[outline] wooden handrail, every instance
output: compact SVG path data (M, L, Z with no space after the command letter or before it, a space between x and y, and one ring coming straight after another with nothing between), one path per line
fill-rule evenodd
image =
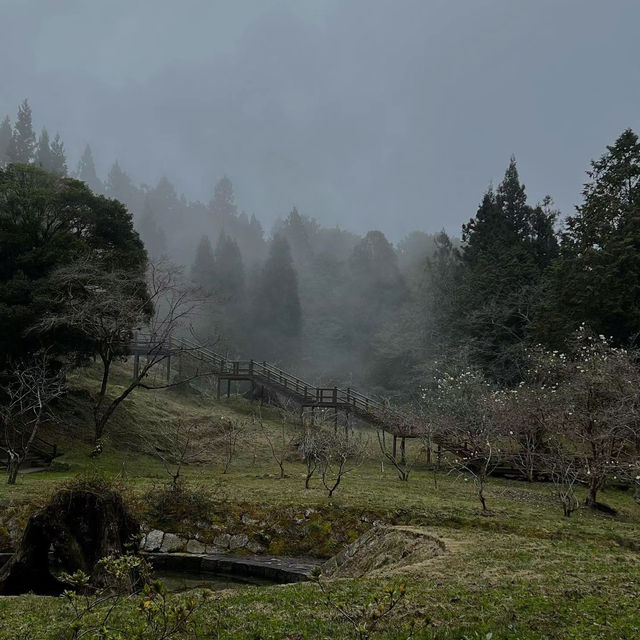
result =
M341 407L358 411L370 420L380 423L392 417L400 420L401 414L386 406L381 402L351 388L343 389L336 387L317 387L265 361L259 362L252 360L230 360L215 352L186 338L171 338L166 342L166 350L169 355L172 351L188 350L192 356L213 366L212 375L229 376L251 380L262 380L280 388L293 395L301 396L304 403L311 401L316 405ZM162 348L162 341L156 340L149 334L137 334L131 345L131 351L141 351Z

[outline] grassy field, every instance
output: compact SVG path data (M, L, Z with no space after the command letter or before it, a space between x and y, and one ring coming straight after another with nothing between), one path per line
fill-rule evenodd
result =
M407 483L399 481L392 468L382 468L371 439L371 458L346 478L333 498L329 499L316 478L311 489L304 490L304 468L293 453L288 456L283 480L265 442L265 428L275 439L280 431L278 412L268 410L263 429L250 415L256 408L240 398L215 402L207 395L173 391L139 391L116 416L104 453L96 460L87 457L91 449L87 399L97 383L94 372L85 372L73 379L74 395L65 410L69 416L66 432L74 435L59 442L65 453L50 472L22 475L14 488L0 483L0 520L24 520L57 486L81 472L99 472L122 477L130 500L144 511L144 497L150 488L169 480L158 457L143 454L136 446L140 434L179 419L206 423L230 417L244 424L238 454L225 475L215 455L202 454L200 462L186 466L183 474L188 485L215 488L212 520L229 513L297 514L312 506L327 520L325 527L306 532L326 554L358 535L372 519L418 527L445 542L445 554L413 564L389 565L369 576L328 581L326 586L334 600L356 615L391 585L405 584L407 596L394 612L377 626L372 638L502 639L636 639L640 637L640 511L629 492L608 489L601 499L619 511L615 517L582 508L569 519L563 517L549 486L493 479L486 492L490 514L483 514L468 479L416 467ZM195 614L204 638L357 638L352 626L325 599L317 585L311 583L216 592ZM25 596L0 599L0 638L56 639L65 637L68 612L61 598ZM306 548L303 539L287 544L286 536L277 543L282 554L295 554ZM120 606L116 617L134 622L139 614L132 602ZM295 435L296 425L287 425L287 440ZM333 535L340 538L340 544L330 544Z

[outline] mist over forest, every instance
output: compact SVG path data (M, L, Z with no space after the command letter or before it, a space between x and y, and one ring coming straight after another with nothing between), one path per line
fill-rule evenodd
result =
M358 640L637 640L640 636L640 171L640 4L635 0L219 0L0 0L0 467L7 482L0 482L0 640L153 640L351 638Z

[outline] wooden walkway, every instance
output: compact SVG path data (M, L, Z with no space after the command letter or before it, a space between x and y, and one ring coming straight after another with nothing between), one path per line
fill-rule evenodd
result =
M227 381L227 395L230 395L232 381L248 381L255 390L268 390L289 399L303 410L309 409L313 422L315 410L331 410L337 424L338 412L343 412L348 420L351 415L399 437L418 437L422 431L421 424L415 417L403 414L393 409L384 403L350 388L343 389L338 387L317 387L265 361L243 360L231 360L207 348L186 339L172 339L171 344L164 348L167 378L170 379L172 368L176 366L176 360L185 357L192 358L206 365L206 373L217 378L217 393L220 398L222 382ZM152 350L158 354L158 343L143 336L138 336L137 340L132 343L130 353L135 356L134 370L136 370L139 357L144 356ZM178 361L178 370L182 367Z

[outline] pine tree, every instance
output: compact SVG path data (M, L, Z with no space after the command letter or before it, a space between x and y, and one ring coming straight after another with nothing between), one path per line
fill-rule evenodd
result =
M29 163L33 161L36 144L36 137L33 130L31 109L26 98L18 109L18 113L8 151L9 161L15 163Z
M209 207L213 215L223 221L227 218L237 216L237 211L232 182L225 176L217 182L214 191L214 195L210 203Z
M214 281L211 286L218 296L221 302L228 303L241 303L244 298L245 277L242 256L237 242L223 231L219 236L214 255Z
M207 293L212 293L215 283L215 265L212 248L208 236L203 235L198 245L194 262L191 269L191 279Z
M47 171L51 171L52 159L52 155L50 146L49 137L47 130L43 128L38 142L35 154L35 162L38 166Z
M529 310L539 296L545 270L557 254L557 242L553 227L557 214L549 208L549 200L545 200L545 205L533 207L527 204L525 188L520 182L515 160L512 158L502 182L494 193L491 187L485 194L475 217L463 227L462 261L459 285L455 293L457 303L450 320L452 333L469 353L472 362L483 369L494 380L509 384L519 380L524 341L530 329Z
M102 183L97 175L91 148L87 143L79 162L76 173L76 177L80 180L86 183L89 188L95 193L102 193L104 188Z
M50 146L51 152L51 171L61 176L67 176L68 172L64 144L61 139L59 133L57 133Z
M597 333L613 337L616 343L624 344L640 335L640 141L632 129L626 129L601 158L593 163L588 175L590 179L583 189L583 202L575 215L568 218L562 240L560 258L554 266L551 291L552 302L550 311L557 338L562 339L584 321Z
M9 117L6 116L0 125L0 168L6 165L9 161L8 151L12 136L11 126Z
M311 238L318 232L318 226L315 221L299 214L298 209L294 206L287 218L276 227L277 232L286 238L291 248L294 261L298 266L306 263L312 258L312 245Z
M104 187L105 193L108 197L117 199L126 205L130 211L139 211L143 205L143 196L126 172L122 169L117 161L112 166L108 174Z
M399 271L397 256L393 247L381 231L369 231L355 246L349 259L349 264L351 280L348 297L344 305L344 325L348 346L362 382L368 385L377 385L383 383L383 372L379 371L371 356L371 340L392 320L392 316L398 313L406 300L407 290L405 283Z
M167 251L166 237L161 227L157 224L150 197L148 193L145 196L142 215L139 220L138 230L143 241L152 258L157 259L164 255Z
M297 360L300 345L299 341L302 325L302 316L298 288L298 278L294 267L289 244L284 237L277 235L272 240L268 255L260 274L254 296L253 323L257 340L256 350L268 358L286 362L291 362Z
M171 227L180 216L180 211L185 207L184 203L180 201L172 184L166 177L162 177L156 186L147 193L146 199L153 212L154 219L158 225L164 225Z

